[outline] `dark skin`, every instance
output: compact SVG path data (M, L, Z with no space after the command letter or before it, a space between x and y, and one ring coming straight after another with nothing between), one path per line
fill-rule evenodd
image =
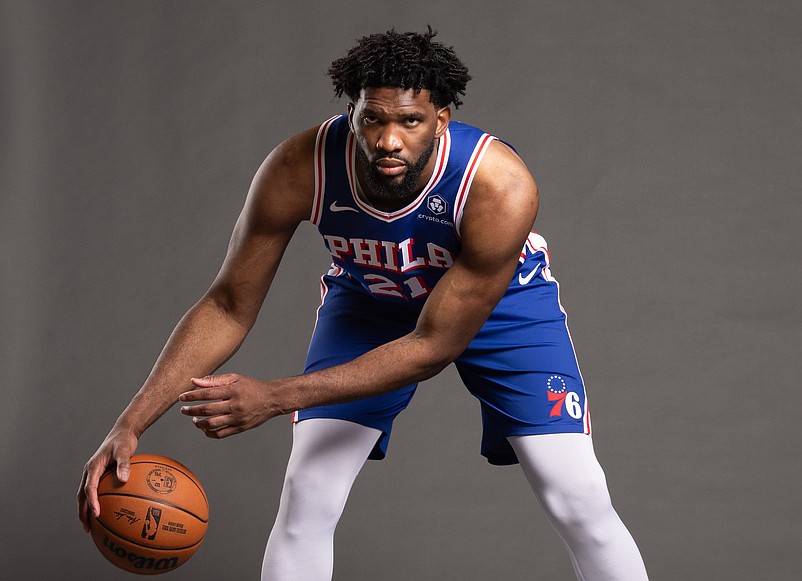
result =
M462 353L505 293L516 268L520 251L535 219L538 205L537 189L529 171L515 153L497 140L488 148L474 179L461 224L462 252L429 295L413 332L345 364L295 377L264 380L238 374L210 375L236 352L253 325L288 244L299 223L310 217L314 192L314 146L317 127L287 139L270 154L258 170L233 233L223 266L207 293L184 316L171 335L151 373L85 467L77 497L80 520L88 531L90 511L98 516L97 481L107 468L115 465L118 480L127 481L132 457L142 433L177 401L185 403L181 409L208 438L224 438L258 426L273 417L309 407L347 401L384 393L434 376ZM349 118L358 143L381 177L391 184L402 182L407 166L386 154L413 162L445 132L451 115L449 107L435 108L427 92L384 87L363 89L357 101L348 105ZM412 194L394 203L371 194L360 166L357 173L366 199L379 210L392 211L403 207L421 191L431 176L435 165L434 155L425 166Z

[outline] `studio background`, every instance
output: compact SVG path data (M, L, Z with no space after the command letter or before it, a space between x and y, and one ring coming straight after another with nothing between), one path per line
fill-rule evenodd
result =
M334 99L325 70L361 36L390 29L423 31L429 22L464 61L474 77L456 117L513 143L539 183L542 202L536 229L547 238L592 405L596 451L607 474L615 506L636 538L653 580L792 580L802 571L799 429L802 320L800 241L802 157L802 5L794 1L554 1L508 2L414 0L394 5L356 0L337 2L70 2L13 0L0 6L0 196L2 389L2 519L0 561L8 579L131 579L104 561L78 523L74 501L82 467L145 377L173 327L215 276L251 179L266 154L284 138L345 110L346 101ZM573 579L570 564L517 467L492 468L479 456L480 411L451 368L421 386L410 408L397 421L387 460L368 464L358 479L336 537L335 580L400 580ZM142 437L138 451L178 457L200 477L211 500L211 523L203 547L169 579L256 579L277 505L292 436L288 417L224 441L207 440L174 407ZM306 223L295 236L255 330L226 369L265 378L300 373L318 302L318 278L330 261L314 229Z

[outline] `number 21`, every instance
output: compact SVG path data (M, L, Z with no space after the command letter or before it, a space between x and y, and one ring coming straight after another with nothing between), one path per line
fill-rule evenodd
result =
M406 297L401 286L383 275L373 274L366 274L364 276L365 282L373 283L368 285L370 292L378 296L391 296L406 299ZM402 282L408 287L410 298L417 298L428 294L430 291L421 277L415 276Z

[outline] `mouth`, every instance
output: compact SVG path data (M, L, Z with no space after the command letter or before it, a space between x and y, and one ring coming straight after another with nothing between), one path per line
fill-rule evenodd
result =
M378 172L387 177L395 177L401 174L405 171L406 167L405 163L396 159L388 158L383 158L376 161L374 164Z

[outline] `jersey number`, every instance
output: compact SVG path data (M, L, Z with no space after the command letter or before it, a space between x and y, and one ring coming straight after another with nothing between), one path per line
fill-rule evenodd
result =
M402 282L408 288L406 289L383 275L373 274L365 274L364 279L368 284L368 288L373 295L395 297L407 300L407 292L410 298L416 298L427 295L430 291L421 277L417 276L408 279Z

